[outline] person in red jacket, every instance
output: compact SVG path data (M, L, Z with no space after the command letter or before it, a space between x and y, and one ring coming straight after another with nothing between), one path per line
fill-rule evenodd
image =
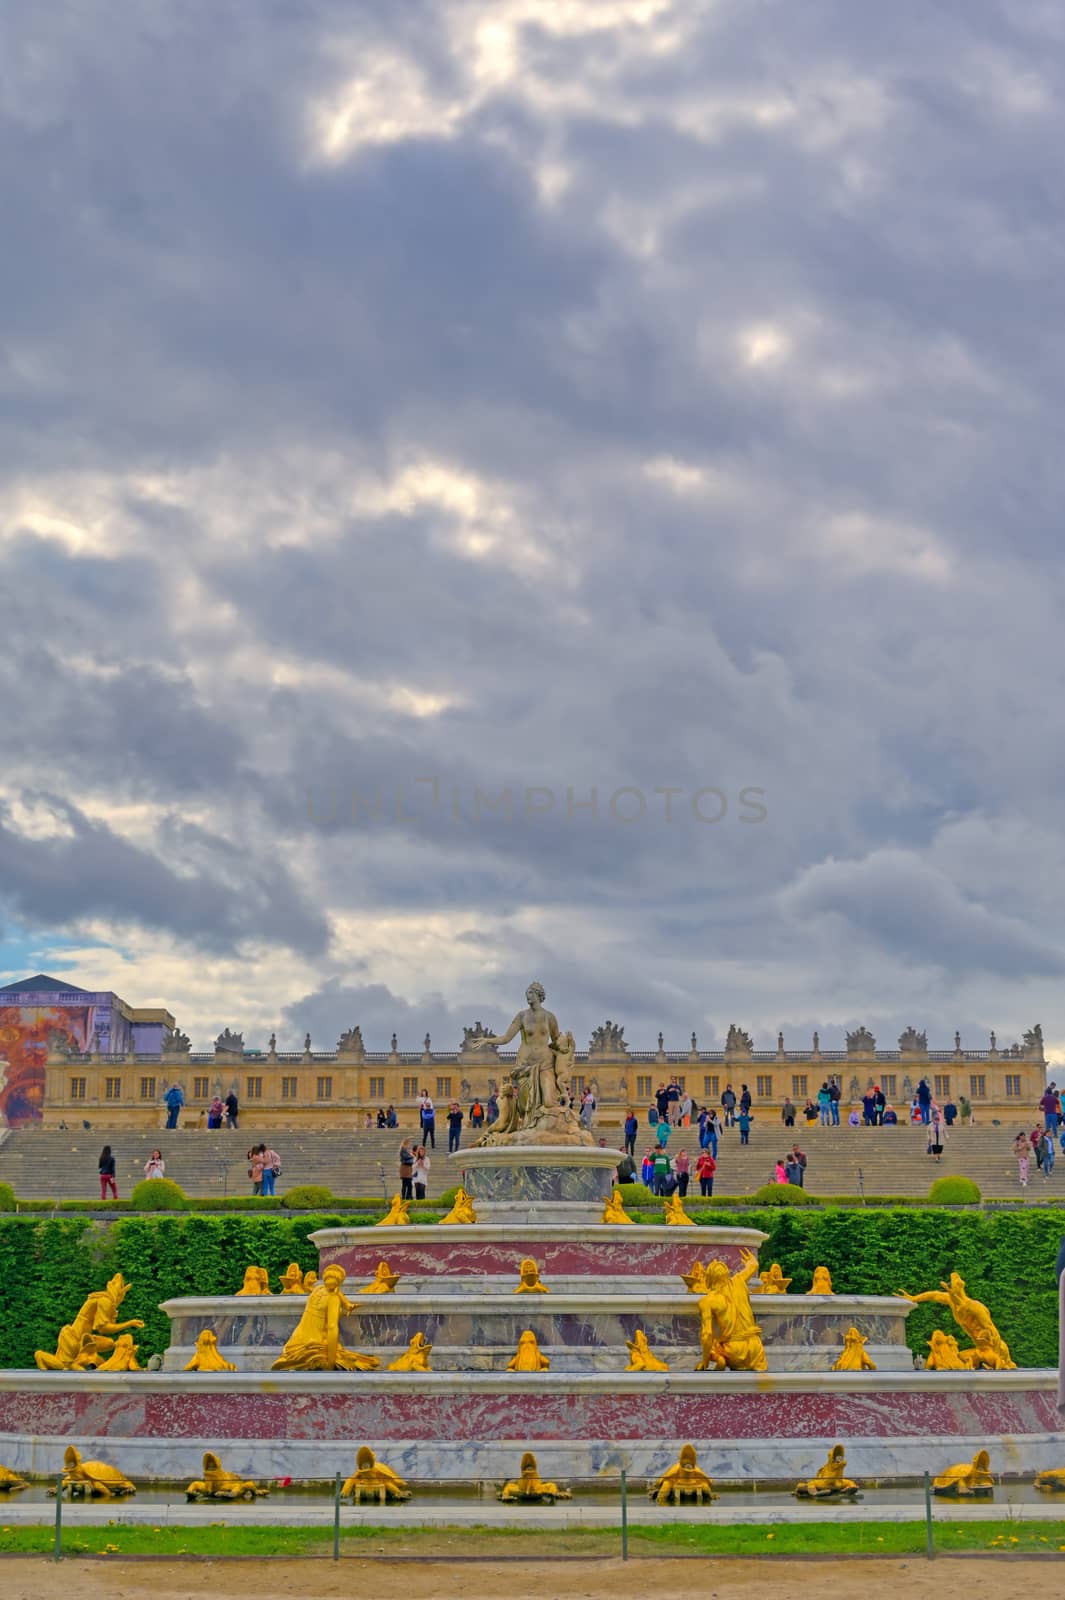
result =
M695 1172L700 1184L700 1193L702 1197L711 1197L713 1193L714 1176L716 1169L716 1162L708 1149L701 1152L696 1163Z

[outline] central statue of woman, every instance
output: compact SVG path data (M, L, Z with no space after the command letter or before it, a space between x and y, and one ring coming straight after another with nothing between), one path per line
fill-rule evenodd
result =
M577 1112L571 1107L572 1087L562 1064L573 1061L572 1035L561 1035L555 1015L545 1008L545 987L535 980L526 991L527 1008L517 1014L503 1035L485 1035L470 1042L473 1048L505 1045L520 1035L520 1041L513 1069L504 1082L499 1096L500 1116L477 1143L484 1145L525 1142L593 1144L592 1134L581 1127Z

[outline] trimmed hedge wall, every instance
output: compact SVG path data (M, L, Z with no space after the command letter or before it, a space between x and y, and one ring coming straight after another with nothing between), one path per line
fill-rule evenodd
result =
M267 1216L163 1214L98 1222L77 1214L47 1217L0 1215L0 1283L4 1284L4 1314L0 1321L0 1367L32 1367L35 1348L54 1349L59 1327L73 1318L87 1294L118 1270L133 1284L122 1315L144 1317L146 1327L138 1336L141 1363L167 1347L170 1323L157 1304L178 1295L235 1293L250 1262L265 1266L274 1281L292 1260L306 1270L319 1265L308 1235L323 1226L371 1226L376 1217L280 1213ZM1065 1210L956 1213L932 1210L714 1211L691 1208L697 1223L756 1227L769 1236L760 1253L763 1262L780 1261L796 1292L808 1289L815 1265L829 1265L836 1291L872 1294L932 1289L953 1270L961 1272L972 1295L986 1301L1019 1366L1054 1366L1057 1362L1057 1293L1054 1272L1058 1245L1065 1231ZM910 1345L923 1356L933 1328L954 1329L946 1307L918 1306L907 1320ZM425 1221L438 1220L438 1211L424 1214Z

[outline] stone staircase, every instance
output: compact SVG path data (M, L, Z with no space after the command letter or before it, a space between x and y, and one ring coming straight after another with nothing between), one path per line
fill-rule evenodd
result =
M396 1156L402 1136L414 1129L360 1131L337 1129L259 1132L250 1120L237 1131L107 1129L101 1122L58 1129L14 1129L0 1146L0 1176L21 1198L90 1199L98 1195L97 1160L102 1144L111 1143L117 1159L119 1195L127 1198L153 1148L162 1149L169 1174L191 1196L248 1195L246 1149L261 1139L279 1151L284 1166L278 1193L302 1183L323 1184L339 1196L390 1196L398 1187ZM1028 1191L1020 1190L1011 1145L1020 1123L954 1128L938 1166L926 1153L926 1130L907 1126L880 1129L820 1128L785 1130L778 1118L755 1118L749 1147L740 1146L737 1129L727 1131L720 1142L716 1189L718 1195L747 1195L770 1179L775 1161L796 1139L808 1156L807 1187L811 1193L837 1196L878 1195L923 1196L938 1175L960 1173L975 1179L985 1197L1030 1201L1065 1198L1065 1159L1060 1156L1049 1182L1034 1167ZM445 1131L432 1156L430 1199L458 1181L456 1166L447 1159ZM698 1152L697 1131L692 1128L675 1130L668 1145L671 1155L684 1146L694 1159ZM607 1114L595 1129L614 1148L621 1140L620 1120ZM654 1141L645 1119L637 1139L637 1159Z

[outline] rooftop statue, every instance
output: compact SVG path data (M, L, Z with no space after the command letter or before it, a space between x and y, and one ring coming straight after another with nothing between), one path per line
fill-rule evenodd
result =
M519 1372L536 1372L548 1370L550 1366L550 1359L541 1353L535 1333L526 1329L519 1337L517 1351L507 1364L507 1370Z
M989 1469L990 1461L989 1453L985 1448L976 1453L972 1461L953 1465L932 1480L932 1489L936 1495L947 1498L993 1498L994 1479Z
M709 1503L718 1498L713 1489L712 1481L698 1466L694 1445L688 1444L681 1448L678 1461L665 1472L649 1489L649 1497L661 1505L673 1504L678 1506L687 1500L699 1504L705 1501Z
M476 1224L477 1216L472 1199L464 1187L459 1186L456 1191L454 1204L448 1213L440 1219L441 1224L464 1225Z
M665 1372L669 1370L667 1363L654 1356L650 1349L646 1335L642 1330L635 1330L632 1341L625 1341L631 1358L625 1371Z
M755 1321L749 1297L748 1283L758 1270L757 1256L744 1248L740 1253L745 1265L733 1274L722 1260L709 1263L706 1270L707 1293L699 1300L702 1356L696 1370L724 1369L758 1371L767 1371L767 1363L760 1329Z
M243 1033L235 1033L227 1027L215 1040L215 1053L227 1053L243 1055L244 1051Z
M76 1447L68 1446L64 1454L64 1464L62 1478L62 1489L69 1492L70 1498L83 1498L87 1495L93 1498L108 1498L135 1494L135 1486L115 1467L99 1461L84 1461Z
M951 1274L949 1281L941 1281L941 1289L912 1295L900 1290L904 1297L916 1303L938 1303L949 1307L955 1322L973 1341L973 1348L960 1351L961 1357L968 1368L1013 1369L1017 1366L1012 1359L1007 1345L999 1333L986 1306L968 1295L964 1279L956 1272Z
M321 1283L312 1291L299 1321L278 1359L272 1365L272 1370L373 1370L380 1366L378 1358L347 1349L340 1342L339 1319L357 1308L341 1291L345 1276L344 1268L334 1263L325 1269Z
M514 1144L594 1145L593 1133L582 1127L572 1104L568 1081L568 1063L573 1060L568 1037L561 1035L556 1017L544 1007L545 991L540 982L533 982L526 991L527 1007L516 1016L502 1035L486 1034L468 1041L471 1051L502 1046L520 1036L516 1058L499 1094L499 1118L477 1141L479 1145Z
M374 1225L379 1226L405 1226L410 1224L409 1207L409 1202L401 1198L401 1195L397 1193L392 1199L389 1212Z
M246 1268L241 1288L236 1292L237 1296L266 1295L270 1294L269 1276L265 1268L253 1265Z
M385 1464L378 1462L372 1449L364 1445L357 1452L355 1473L345 1481L340 1494L344 1499L350 1495L354 1504L358 1504L363 1500L376 1501L381 1504L399 1503L411 1500L411 1492L402 1478Z
M686 1213L681 1195L677 1193L666 1199L663 1210L664 1220L668 1225L694 1225L693 1221Z
M549 1293L549 1288L540 1279L538 1266L535 1260L531 1258L525 1258L520 1262L519 1273L519 1282L513 1293Z
M558 1499L570 1499L571 1495L569 1490L554 1483L540 1479L535 1455L531 1452L525 1452L521 1459L519 1479L508 1482L497 1494L497 1498L504 1503L525 1503L552 1504Z
M847 1051L852 1054L875 1054L875 1038L864 1025L856 1029L846 1033L846 1043Z
M836 1444L831 1448L827 1461L815 1476L797 1485L794 1493L798 1498L825 1499L856 1498L859 1494L859 1484L845 1476L846 1465L845 1450L843 1444Z
M769 1268L759 1270L758 1279L751 1282L750 1293L781 1294L786 1293L791 1282L792 1277L784 1277L779 1263L773 1263Z
M360 1288L357 1292L361 1294L380 1294L393 1292L400 1280L401 1274L392 1271L386 1261L382 1260L378 1264L373 1278L370 1283Z
M195 1352L192 1358L185 1366L186 1371L214 1372L237 1371L236 1365L224 1359L219 1350L217 1336L211 1329L203 1329L197 1337Z
M753 1051L753 1039L749 1033L735 1024L730 1024L727 1034L725 1048L726 1054L750 1055Z
M364 1053L364 1046L360 1026L356 1025L343 1033L337 1041L337 1053L351 1053L360 1055Z
M162 1055L177 1054L187 1054L191 1048L191 1038L178 1028L171 1033L165 1033L162 1042L161 1051Z
M927 1054L927 1035L925 1031L918 1032L912 1025L907 1027L899 1038L898 1044L900 1052Z
M605 1202L602 1218L602 1223L615 1225L632 1224L633 1220L625 1211L623 1199L619 1188L615 1187L610 1196Z
M875 1364L865 1351L867 1340L856 1328L852 1327L845 1332L843 1350L831 1370L855 1372L876 1370Z
M424 1373L430 1371L429 1359L432 1349L432 1344L428 1342L423 1332L418 1332L411 1338L406 1352L388 1365L387 1371L398 1372L415 1372Z
M203 1454L202 1464L203 1478L187 1484L186 1501L191 1502L206 1500L220 1500L231 1501L239 1499L250 1500L268 1495L269 1491L250 1480L242 1480L238 1474L223 1469L218 1456L210 1451Z
M628 1046L624 1038L624 1027L615 1023L608 1018L604 1024L597 1027L592 1033L589 1045L589 1054L628 1054Z

